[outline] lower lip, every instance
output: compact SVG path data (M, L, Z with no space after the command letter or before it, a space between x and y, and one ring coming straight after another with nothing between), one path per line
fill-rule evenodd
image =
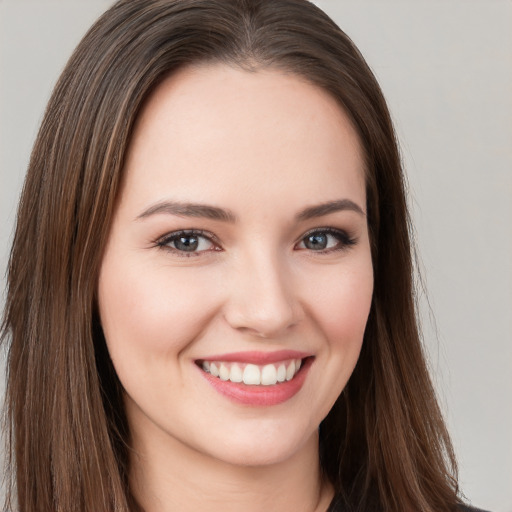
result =
M255 406L266 406L277 405L285 402L290 399L300 391L313 361L312 357L305 359L298 373L289 381L268 386L258 385L246 385L242 383L234 383L230 381L224 381L198 368L202 375L214 389L234 402L241 404Z

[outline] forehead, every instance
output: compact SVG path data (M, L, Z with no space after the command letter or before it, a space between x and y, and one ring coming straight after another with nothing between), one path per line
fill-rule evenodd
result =
M136 200L142 206L142 202L179 194L181 200L235 202L238 197L242 206L247 197L263 196L276 200L285 196L292 202L294 195L303 203L306 192L315 201L326 201L348 194L364 203L364 174L361 144L349 118L333 97L320 88L295 75L271 69L250 72L218 64L183 69L163 81L149 98L138 119L128 153L125 174L125 189L137 189Z

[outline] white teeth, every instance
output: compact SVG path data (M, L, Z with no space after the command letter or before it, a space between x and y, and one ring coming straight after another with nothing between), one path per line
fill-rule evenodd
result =
M295 362L293 361L291 361L286 371L286 380L288 381L292 379L295 373Z
M261 374L259 369L256 365L248 364L245 368L243 374L243 380L244 384L249 385L259 385L261 382Z
M275 385L277 382L277 371L274 365L270 364L264 366L261 372L261 384L264 385Z
M200 365L205 373L210 373L213 377L217 377L224 381L230 381L234 383L243 383L247 385L255 385L272 386L293 379L301 367L302 363L302 359L295 359L273 364L267 364L262 366L237 362L226 362L216 361L214 362L203 360Z
M233 364L231 368L229 380L232 382L237 383L242 382L243 378L243 374L241 369L239 365L235 363L236 364Z
M284 382L286 379L286 368L284 364L280 364L277 370L277 381L280 382Z
M230 375L230 371L225 365L221 363L219 370L219 376L221 380L226 381L229 379Z
M210 366L210 372L212 376L217 377L219 376L219 371L216 364L215 363L211 363Z

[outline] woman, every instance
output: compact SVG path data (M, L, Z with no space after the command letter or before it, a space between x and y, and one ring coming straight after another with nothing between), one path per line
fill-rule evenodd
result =
M9 271L9 288L3 332L11 334L7 399L18 510L240 510L460 510L453 452L426 369L415 320L408 222L399 157L389 113L377 83L354 44L318 8L303 0L130 0L117 3L92 27L71 58L53 93L33 153L21 202Z

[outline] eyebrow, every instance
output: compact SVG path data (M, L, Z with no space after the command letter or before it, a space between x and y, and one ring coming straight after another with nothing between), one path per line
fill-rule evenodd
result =
M146 218L152 215L162 213L185 217L194 217L205 218L232 223L236 222L237 218L235 214L229 210L214 206L197 203L187 203L167 201L162 201L144 210L136 219L138 220Z
M301 221L323 216L340 211L353 211L365 217L365 214L360 206L354 202L348 199L342 199L328 202L306 208L297 214L296 219Z
M233 223L237 222L237 216L230 210L210 205L198 203L188 203L168 201L161 201L149 207L136 217L136 220L140 220L156 214L168 214L183 217L190 217L205 218L224 222ZM323 216L340 211L353 211L361 215L366 216L361 207L354 202L348 199L340 199L305 208L295 216L297 221L302 221Z

